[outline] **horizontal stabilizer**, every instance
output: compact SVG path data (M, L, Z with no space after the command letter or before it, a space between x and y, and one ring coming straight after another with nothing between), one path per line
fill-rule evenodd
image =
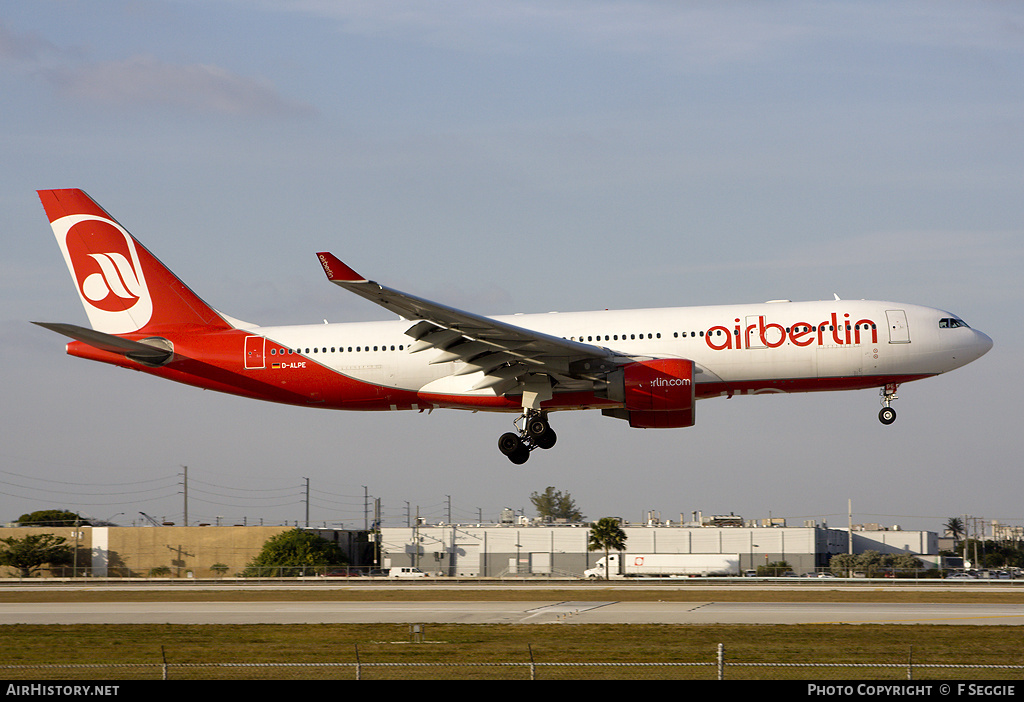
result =
M126 339L113 335L71 324L59 323L33 322L32 323L107 352L123 355L142 362L158 365L167 361L174 352L169 348L164 348L148 343Z

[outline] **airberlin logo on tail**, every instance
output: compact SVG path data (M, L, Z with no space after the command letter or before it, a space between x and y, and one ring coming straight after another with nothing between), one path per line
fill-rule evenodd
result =
M81 299L94 329L114 334L136 331L146 325L152 317L153 305L135 243L131 236L114 221L93 215L80 214L63 217L53 222L52 226L70 271L78 287Z
M129 261L123 254L113 253L87 254L90 258L94 259L100 268L100 272L90 274L80 283L81 293L99 308L114 311L122 304L134 305L143 292L142 286Z

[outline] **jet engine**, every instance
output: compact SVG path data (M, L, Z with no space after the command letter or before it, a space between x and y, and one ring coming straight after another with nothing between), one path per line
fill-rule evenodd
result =
M608 399L622 403L624 407L602 411L605 415L628 420L632 428L676 428L692 426L695 421L695 391L693 362L686 359L664 358L632 363L622 366L607 375L606 395Z

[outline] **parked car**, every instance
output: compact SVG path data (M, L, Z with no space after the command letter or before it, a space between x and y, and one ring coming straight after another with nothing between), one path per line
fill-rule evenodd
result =
M352 577L361 576L364 574L356 568L337 568L329 571L324 574L324 577Z

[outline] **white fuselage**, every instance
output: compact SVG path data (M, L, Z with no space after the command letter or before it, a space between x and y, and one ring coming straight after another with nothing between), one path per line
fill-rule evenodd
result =
M689 359L696 362L698 397L746 393L850 389L897 383L947 372L977 359L991 347L991 338L970 328L951 313L922 306L877 301L839 300L811 302L774 302L757 304L514 315L495 318L521 327L614 350L622 355ZM472 390L483 373L459 374L462 361L431 363L440 354L436 348L410 354L409 320L386 322L351 323L258 328L251 330L285 348L269 351L265 362L283 364L312 363L362 383L416 393L424 400L436 395L437 406L464 406L487 410L487 399L497 397L493 389ZM513 409L497 402L493 409Z

